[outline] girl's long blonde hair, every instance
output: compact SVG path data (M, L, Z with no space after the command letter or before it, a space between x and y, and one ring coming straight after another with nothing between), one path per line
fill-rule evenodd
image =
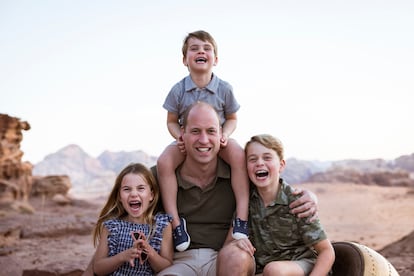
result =
M150 225L150 229L152 229L155 209L156 209L159 196L159 188L155 179L151 171L145 166L139 163L132 163L123 169L116 178L115 183L106 203L101 211L95 227L93 231L93 238L94 246L96 247L100 239L103 228L103 222L109 219L117 218L122 219L128 215L125 209L124 209L120 200L120 190L122 181L124 176L131 173L134 174L138 174L142 176L148 184L150 188L153 193L153 199L144 214L144 222Z

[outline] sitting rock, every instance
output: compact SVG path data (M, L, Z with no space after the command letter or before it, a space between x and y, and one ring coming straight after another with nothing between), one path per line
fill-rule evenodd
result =
M52 175L43 177L35 176L34 179L32 189L32 196L38 197L40 196L44 196L48 198L52 198L58 194L62 195L66 195L72 186L69 177L65 175Z
M67 195L57 194L55 194L51 200L59 205L67 205L72 203L72 199Z
M11 205L10 207L14 210L20 212L18 213L29 214L33 214L35 211L34 207L27 201L14 201Z

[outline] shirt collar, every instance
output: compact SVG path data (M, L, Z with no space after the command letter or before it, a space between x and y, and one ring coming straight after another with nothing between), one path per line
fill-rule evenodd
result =
M217 177L212 186L213 188L217 181L218 183L217 178L227 179L230 179L231 173L230 174L231 171L229 165L224 161L220 158L218 158L217 167L216 173ZM181 168L181 164L176 171L176 176L178 181L178 185L184 189L188 189L194 186L196 186L189 182L182 179L180 172Z
M212 78L208 84L205 88L208 91L214 94L215 93L217 93L219 85L219 80L217 76L213 73L212 76ZM191 78L191 76L189 75L185 78L184 83L184 89L186 92L190 92L196 89L197 89L197 87Z
M282 192L284 191L287 184L286 184L282 178L280 178L279 181L279 187L278 192L275 199L270 205L270 206L279 205L289 205L289 201L287 196L286 193ZM255 198L260 199L260 196L255 186L253 185L252 193L252 197Z

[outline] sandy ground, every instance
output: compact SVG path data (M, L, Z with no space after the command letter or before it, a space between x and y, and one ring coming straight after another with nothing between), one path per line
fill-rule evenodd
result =
M414 190L402 187L385 187L348 184L303 184L297 187L308 188L317 194L319 201L319 212L320 218L328 234L329 238L333 241L354 241L370 247L376 250L380 250L385 246L398 240L402 237L414 231Z
M101 207L102 201L93 201L87 204L78 201L70 206L62 207L36 200L30 200L37 211L34 215L21 215L11 212L1 211L0 220L3 238L0 242L0 275L80 275L87 265L94 251L90 233L97 215ZM386 246L399 240L414 230L414 190L406 188L397 188L343 184L303 184L299 186L308 189L317 194L319 201L319 215L331 241L355 241L378 251ZM407 275L414 275L414 258L402 259L395 253L390 260L402 276ZM414 253L414 246L410 247ZM6 234L4 229L9 229Z

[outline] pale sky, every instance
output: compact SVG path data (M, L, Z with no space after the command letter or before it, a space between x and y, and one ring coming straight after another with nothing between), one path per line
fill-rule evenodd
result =
M181 45L187 33L201 29L210 32L217 41L219 62L213 72L233 85L235 95L241 106L238 127L233 136L243 146L253 134L268 133L280 138L285 144L286 156L309 160L336 160L348 158L366 159L377 158L391 159L414 152L414 1L389 0L299 1L274 0L270 1L173 1L37 0L0 0L0 112L28 121L32 128L25 132L21 148L25 154L23 159L35 163L69 144L77 144L94 158L105 150L116 151L142 150L157 157L172 139L166 128L166 112L162 107L165 97L172 86L189 73L182 63Z

